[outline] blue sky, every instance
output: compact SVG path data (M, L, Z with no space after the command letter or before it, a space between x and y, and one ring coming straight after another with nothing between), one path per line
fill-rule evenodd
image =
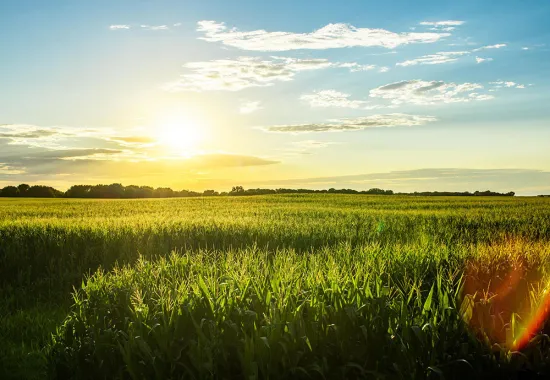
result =
M0 84L0 185L22 182L51 184L64 189L74 183L118 182L198 189L225 189L239 183L247 187L350 187L358 189L384 187L400 191L431 190L514 190L521 194L550 193L550 94L550 25L550 3L542 1L463 1L459 2L291 1L266 2L252 1L5 1L0 2Z

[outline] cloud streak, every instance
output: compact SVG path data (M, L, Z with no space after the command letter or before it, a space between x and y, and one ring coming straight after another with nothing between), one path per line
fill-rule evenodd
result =
M473 83L466 83L458 84L450 82L438 81L408 80L393 83L378 87L370 91L370 97L388 100L394 105L410 104L421 105L430 105L487 100L493 99L493 96L476 92L484 88L481 84Z
M67 127L45 127L22 124L16 125L0 125L0 179L5 179L26 181L35 178L52 178L57 175L86 176L92 175L104 178L111 176L137 178L144 174L151 175L163 175L177 173L196 173L202 170L273 165L280 161L267 158L243 154L207 152L192 156L168 155L158 141L151 136L120 135L113 130Z
M305 94L300 97L300 99L308 103L312 107L323 107L321 108L331 107L348 108L357 109L366 107L369 101L359 100L350 100L351 95L334 90L322 90L320 91L316 91L310 94Z
M458 61L459 57L464 55L471 54L467 51L455 51L453 52L441 52L429 55L422 56L414 59L401 62L397 63L396 66L411 66L420 64L421 65L428 65L441 64L453 62Z
M270 32L264 30L240 31L234 27L230 29L222 22L204 20L197 23L197 31L204 34L200 39L210 42L220 42L225 45L244 50L257 51L285 51L303 49L318 49L316 50L352 47L382 47L392 49L401 45L421 43L433 43L451 34L448 33L435 33L431 32L419 33L406 32L401 34L382 29L361 28L342 23L330 24L309 33L297 33L280 31Z
M327 184L333 186L360 189L368 189L373 187L390 188L396 191L472 191L489 189L503 192L514 191L525 194L533 194L550 193L550 172L541 170L523 169L486 169L464 168L426 168L419 169L341 176L332 176L271 181L255 185L290 187L327 188Z
M496 44L494 45L485 46L471 50L460 51L440 52L428 55L421 56L413 59L397 63L396 66L401 66L426 65L430 65L450 63L458 61L460 57L470 55L475 52L479 52L484 50L499 49L508 45L504 44ZM486 61L492 61L492 58L484 58L476 57L476 62L479 63Z
M288 133L298 134L300 133L321 132L332 132L355 131L371 128L407 126L416 126L437 121L434 116L413 115L394 113L395 114L374 115L363 117L344 119L339 119L326 123L290 124L292 125L277 125L259 128L267 132Z
M115 25L110 25L109 28L111 30L127 30L131 28L131 26L130 25L122 24L117 24Z

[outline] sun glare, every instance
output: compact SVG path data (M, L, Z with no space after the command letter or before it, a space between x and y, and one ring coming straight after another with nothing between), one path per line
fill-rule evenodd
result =
M190 154L198 149L204 138L203 132L200 126L193 120L186 118L175 118L170 120L160 123L158 129L157 136L159 143L169 150L173 153L184 155Z

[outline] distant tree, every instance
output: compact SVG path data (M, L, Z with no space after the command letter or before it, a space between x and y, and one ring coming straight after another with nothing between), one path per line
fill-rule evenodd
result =
M48 186L31 186L22 184L17 187L8 186L0 191L0 196L7 197L15 197L23 195L30 197L60 197L64 196L70 198L154 198L213 196L238 196L280 194L363 194L386 195L394 195L394 191L375 188L359 191L352 189L337 189L333 188L320 190L306 189L288 189L284 188L272 189L262 188L246 189L242 186L233 186L230 192L218 192L214 190L206 190L199 192L187 190L175 191L169 188L161 188L153 189L152 187L131 185L126 187L118 183L107 185L102 184L94 185L73 185L64 193ZM397 195L424 196L515 196L515 192L501 193L485 190L487 191L463 192L429 192L397 193Z
M57 197L57 196L63 194L52 187L37 185L31 187L26 191L25 196L30 197L48 198L52 198Z
M139 196L139 187L134 185L130 185L125 187L125 198L138 198Z
M243 187L241 186L234 186L230 192L229 191L229 195L236 195L240 196L241 195L245 195L245 191Z
M1 191L0 196L5 197L18 197L19 195L19 190L17 187L13 186L5 186Z
M17 187L19 191L19 196L23 196L21 197L27 196L27 192L30 188L31 187L27 184L21 184L17 186Z
M154 189L152 187L146 186L141 186L139 189L139 197L142 198L152 198L154 193Z
M85 198L90 197L91 186L89 185L73 185L66 191L65 196L71 198Z
M203 196L216 196L220 194L214 190L206 190L203 192Z
M173 197L174 195L174 191L170 188L158 188L154 190L153 195L156 198L166 198Z
M125 193L125 189L123 185L119 183L114 183L109 185L108 185L106 189L106 197L111 198L120 198L124 197Z

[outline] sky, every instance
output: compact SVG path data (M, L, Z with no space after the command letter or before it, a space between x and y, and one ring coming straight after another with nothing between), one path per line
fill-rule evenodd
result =
M22 183L51 185L63 190L74 184L120 183L198 190L229 190L233 186L278 188L350 188L361 190L376 187L401 191L513 191L521 195L550 194L550 23L550 2L541 0L503 1L281 1L65 0L1 0L0 11L0 186Z

